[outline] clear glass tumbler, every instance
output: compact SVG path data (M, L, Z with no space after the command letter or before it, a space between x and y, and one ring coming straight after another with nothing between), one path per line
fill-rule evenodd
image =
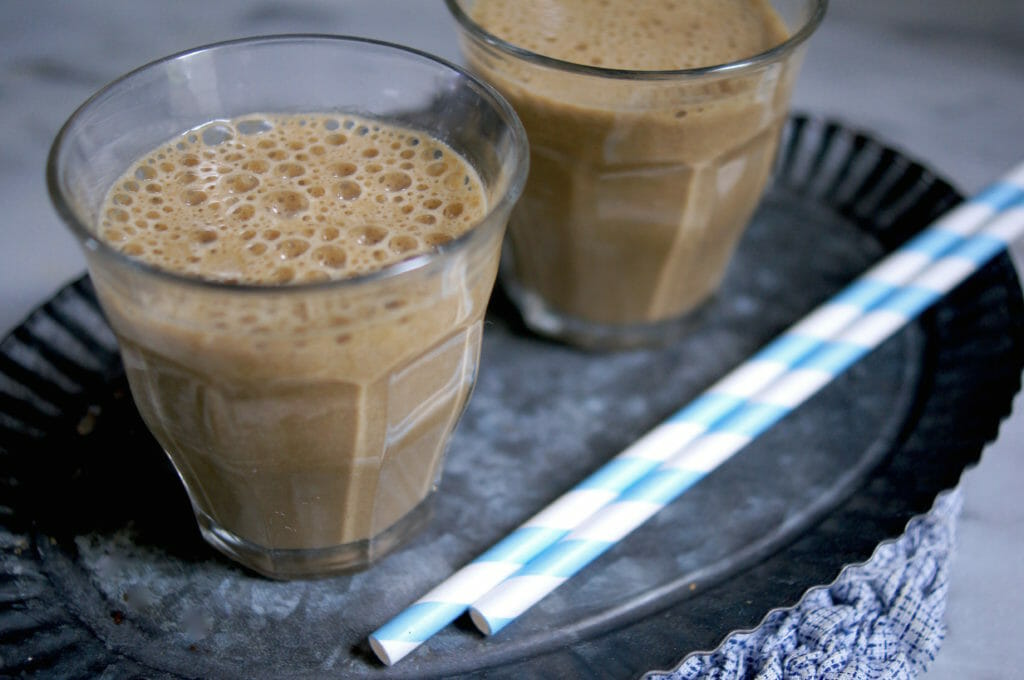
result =
M72 115L53 145L47 170L53 203L83 247L98 297L117 336L134 400L146 424L169 456L188 491L202 535L216 548L254 570L275 579L316 576L365 566L399 544L424 522L440 473L448 441L469 397L478 365L482 319L496 276L507 219L526 179L528 160L524 131L510 106L488 86L454 66L422 53L375 41L327 36L275 36L222 43L182 53L140 68L102 89ZM212 121L245 114L351 113L411 128L443 141L472 164L482 180L489 209L470 231L432 251L351 279L274 286L227 284L158 269L122 254L95 236L98 214L108 189L137 158L180 134Z
M826 0L772 0L771 4L787 28L789 38L769 50L738 61L703 68L661 71L625 70L577 64L548 57L510 43L486 31L472 19L475 0L445 0L458 26L462 51L470 67L507 97L522 119L530 140L531 172L527 187L511 218L501 278L528 325L537 332L591 348L618 348L669 342L692 326L693 312L718 290L731 256L766 187L805 43L825 15ZM557 40L556 27L548 26L547 40ZM557 18L557 2L548 10ZM681 35L677 49L687 49Z

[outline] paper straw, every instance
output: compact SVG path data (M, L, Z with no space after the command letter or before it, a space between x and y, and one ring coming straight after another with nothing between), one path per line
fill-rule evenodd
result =
M766 388L796 362L812 353L822 342L834 337L867 309L889 294L893 288L904 284L1019 197L1024 186L1024 164L1005 178L949 213L886 258L703 393L700 397L662 423L484 553L369 636L372 649L385 664L394 664L466 610L468 606L612 500L659 465L742 406L749 397Z
M922 271L907 285L893 288L880 302L831 340L820 343L814 351L797 362L783 376L641 480L621 493L617 500L602 508L472 605L469 614L479 629L488 634L496 633L668 504L875 348L1024 234L1024 194L1019 194L1007 211L994 218L978 233L967 238Z

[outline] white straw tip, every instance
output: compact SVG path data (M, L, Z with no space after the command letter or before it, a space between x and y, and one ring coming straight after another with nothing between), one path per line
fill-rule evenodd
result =
M419 645L419 643L404 642L399 640L394 640L380 641L376 637L370 636L369 641L371 648L380 661L387 666L390 666L402 659Z
M492 635L497 631L492 630L490 621L480 612L474 607L469 608L469 615L473 623L480 631L486 635Z

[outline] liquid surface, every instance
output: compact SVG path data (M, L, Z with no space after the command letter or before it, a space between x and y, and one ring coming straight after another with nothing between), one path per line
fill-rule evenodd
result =
M214 121L165 144L135 163L111 188L101 213L98 236L127 254L161 268L225 282L271 284L338 279L366 273L431 250L469 230L486 211L481 181L467 162L440 141L415 131L349 115L253 115L226 121Z
M765 0L635 0L628 2L581 0L477 0L471 12L472 18L489 32L511 43L539 54L574 63L611 68L637 70L676 70L717 65L759 54L784 41L786 37L786 28Z

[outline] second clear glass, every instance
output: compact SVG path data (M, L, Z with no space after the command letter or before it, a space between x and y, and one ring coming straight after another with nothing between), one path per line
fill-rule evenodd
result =
M737 244L767 185L806 40L824 17L826 0L775 0L772 4L790 37L768 51L737 61L703 68L669 71L624 70L583 65L549 57L510 43L486 31L472 19L475 0L445 0L458 26L462 50L470 67L504 93L519 114L530 138L531 174L524 195L512 215L501 277L528 325L537 332L590 348L620 348L669 342L688 330L692 313L717 292Z

